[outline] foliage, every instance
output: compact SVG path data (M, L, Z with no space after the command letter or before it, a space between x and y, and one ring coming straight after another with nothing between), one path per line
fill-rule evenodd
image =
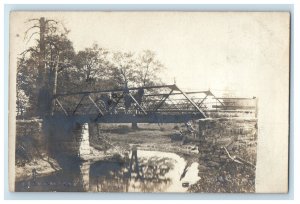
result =
M145 50L138 56L137 63L138 68L137 73L137 83L141 86L148 86L157 84L161 83L160 79L158 75L164 68L163 64L158 60L154 52L149 50Z
M79 51L76 55L74 59L75 70L74 68L73 71L76 76L77 75L78 84L85 88L89 89L93 89L99 80L103 79L103 80L108 78L108 71L111 65L111 64L107 58L108 58L108 52L105 48L101 48L96 44L92 44L94 45L90 48L85 48L85 50Z
M24 90L20 89L18 89L17 92L17 107L16 105L17 111L17 116L23 116L24 114L30 106L29 101L29 97L25 94Z
M113 54L113 63L114 65L112 73L115 76L114 79L115 82L118 87L126 87L135 85L136 77L136 72L137 66L136 62L134 58L134 54L130 52L124 52L126 53L119 52L117 52Z
M74 49L72 41L68 37L69 31L60 22L50 19L30 19L27 22L32 24L25 33L25 38L30 44L29 48L22 52L18 61L17 86L17 92L21 93L19 101L25 101L24 96L28 98L26 106L32 108L27 111L27 116L36 116L38 104L39 92L42 87L40 75L44 76L42 81L52 94L57 93L98 90L140 86L148 86L162 84L158 73L165 68L158 59L153 51L145 50L140 53L126 52L113 52L101 47L95 43L91 46L77 52Z

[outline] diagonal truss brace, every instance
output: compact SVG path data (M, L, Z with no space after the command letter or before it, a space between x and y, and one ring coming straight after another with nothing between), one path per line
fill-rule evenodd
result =
M173 90L172 88L169 94L165 94L161 101L160 102L156 107L154 107L153 111L155 112L156 111L160 108L169 97L172 93L173 91Z
M202 103L205 101L208 96L208 93L200 102L199 104L198 102L198 106L201 107Z
M90 94L88 97L89 99L97 109L100 115L101 113L102 117L104 114L99 107L95 102L90 96Z
M63 111L66 116L68 116L68 113L67 112L62 105L58 99L56 98L55 100L56 102L60 107Z
M84 94L77 105L74 111L73 110L73 114L74 116L77 110L81 104L81 103L86 96L86 94Z
M136 100L132 95L133 94L129 93L128 94L136 104L142 112L146 115L147 114L145 110L143 108Z
M187 100L203 115L203 117L206 117L205 113L201 110L193 100L191 100L187 94L181 90L176 86L176 90L177 90L182 93Z

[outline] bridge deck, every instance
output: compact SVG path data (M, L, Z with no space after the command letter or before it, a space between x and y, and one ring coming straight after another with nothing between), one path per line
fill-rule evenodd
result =
M99 123L185 123L191 120L204 118L202 114L197 113L191 114L187 113L178 115L164 114L154 113L150 113L146 115L121 114L117 114L100 116L94 114L81 116L81 115L74 116L56 115L56 118L63 117L69 118L74 120L80 123L94 122Z

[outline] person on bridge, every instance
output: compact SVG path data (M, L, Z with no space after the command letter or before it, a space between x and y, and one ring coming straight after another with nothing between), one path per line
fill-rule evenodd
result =
M144 97L144 89L143 88L139 88L135 98L136 98L136 100L141 106L143 95Z
M124 98L125 112L126 113L128 113L128 111L131 105L132 101L132 99L129 94L130 94L129 91L128 87L126 85L123 92Z
M115 114L117 113L116 108L116 106L118 102L118 97L117 93L112 92L110 96L111 103L110 104L111 109L110 112L111 114Z

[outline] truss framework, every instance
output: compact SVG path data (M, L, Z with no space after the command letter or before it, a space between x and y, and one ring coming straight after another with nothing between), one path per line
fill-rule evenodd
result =
M117 123L129 123L133 122L144 123L170 123L185 122L194 119L206 118L209 111L231 110L229 101L242 100L251 100L251 98L217 98L210 90L206 91L201 91L185 92L175 85L150 86L146 87L138 87L123 89L119 89L105 90L85 92L67 93L56 94L53 99L55 102L55 108L53 114L63 114L68 117L81 117L98 122ZM252 110L253 107L248 106ZM225 104L226 99L227 103Z

